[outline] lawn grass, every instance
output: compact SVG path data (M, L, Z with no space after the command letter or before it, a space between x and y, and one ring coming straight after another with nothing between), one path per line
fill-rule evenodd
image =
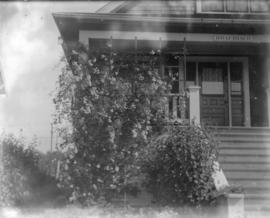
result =
M70 206L62 208L24 208L20 209L10 208L2 208L1 212L0 214L1 218L205 218L209 216L203 215L193 208L171 208L167 207L161 208L120 208L112 207L104 208L98 207L92 206L94 207L83 208L76 206Z

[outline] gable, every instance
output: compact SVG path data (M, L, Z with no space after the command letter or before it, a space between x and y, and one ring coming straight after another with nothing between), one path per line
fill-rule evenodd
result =
M129 1L111 2L104 6L104 7L97 11L97 13L109 13L122 14L145 15L175 15L194 14L196 10L196 1L194 0L180 0L176 1L174 0L172 1Z

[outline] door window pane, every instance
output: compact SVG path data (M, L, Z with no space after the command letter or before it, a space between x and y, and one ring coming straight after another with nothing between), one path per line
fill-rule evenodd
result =
M224 7L223 0L201 0L201 4L202 12L222 12L224 11Z
M248 0L227 0L227 11L230 12L248 12Z
M201 68L202 76L202 94L211 95L223 95L224 93L224 72L226 72L226 64L206 63L201 63L199 67Z
M196 63L194 62L187 62L186 67L186 87L188 88L190 86L195 85L196 81Z
M270 4L269 0L251 0L251 12L270 12Z
M231 63L230 66L231 86L231 94L234 95L242 95L242 63L234 62L236 63Z

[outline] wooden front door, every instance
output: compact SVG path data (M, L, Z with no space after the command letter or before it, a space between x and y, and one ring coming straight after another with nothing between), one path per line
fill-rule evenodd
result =
M229 115L228 92L228 75L227 62L201 62L198 66L199 76L199 80L201 88L201 121L203 124L221 126L229 126Z

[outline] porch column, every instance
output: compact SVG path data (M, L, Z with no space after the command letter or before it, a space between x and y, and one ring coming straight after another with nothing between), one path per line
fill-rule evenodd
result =
M267 107L268 123L268 127L270 127L270 74L269 76L270 70L270 56L267 56L265 60L265 69L267 74L268 84L268 88L266 89L267 99Z
M249 76L248 61L246 58L243 63L244 64L243 69L243 79L244 101L244 125L245 127L249 127L251 126L250 104L250 100L249 83Z
M270 125L270 88L268 88L266 89L267 99L267 112L268 114L267 113L268 117L268 128ZM270 84L270 81L267 82Z
M190 122L194 122L196 124L200 124L200 87L198 86L189 86L189 116Z

